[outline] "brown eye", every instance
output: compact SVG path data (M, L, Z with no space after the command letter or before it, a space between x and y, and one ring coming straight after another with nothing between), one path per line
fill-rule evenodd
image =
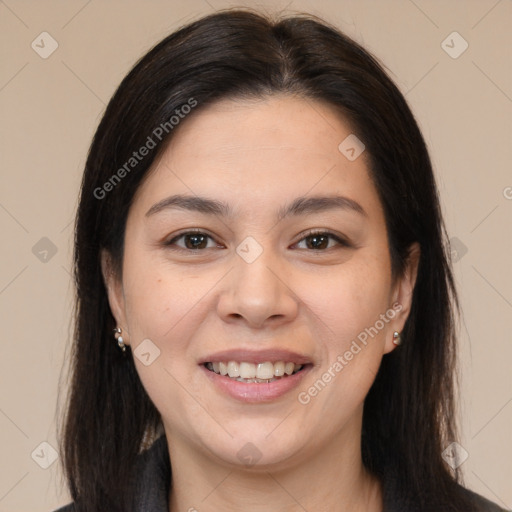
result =
M329 236L323 235L311 235L306 238L306 244L309 249L325 249L328 247L329 243Z
M210 237L200 234L194 234L190 235L184 235L185 244L186 248L191 249L203 249L207 247L208 239Z
M346 241L337 236L332 233L328 232L311 232L304 237L298 242L297 247L305 241L305 247L298 247L312 250L321 251L337 246L335 245L347 247L350 245Z
M168 246L176 246L181 249L188 250L200 250L218 246L213 240L212 237L205 233L199 232L187 232L179 235L174 238L165 244ZM182 243L178 243L178 241L183 241ZM212 243L208 245L210 240Z

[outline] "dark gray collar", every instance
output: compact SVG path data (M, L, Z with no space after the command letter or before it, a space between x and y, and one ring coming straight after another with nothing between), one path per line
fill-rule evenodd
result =
M169 508L168 500L171 477L171 470L168 449L165 434L154 442L151 447L140 455L138 460L136 472L136 491L134 499L134 512L168 512Z

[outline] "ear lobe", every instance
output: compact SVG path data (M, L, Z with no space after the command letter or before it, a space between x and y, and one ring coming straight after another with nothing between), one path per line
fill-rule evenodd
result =
M385 353L391 352L396 346L393 342L393 332L401 333L408 317L412 306L412 300L417 277L418 268L421 254L419 243L415 242L409 248L407 260L402 276L398 278L393 295L393 308L397 313L390 325L391 333L386 340Z
M125 307L123 290L121 281L114 270L110 254L106 250L102 249L100 258L101 260L101 267L103 279L108 297L110 308L118 326L121 327L123 331L126 331L126 327Z

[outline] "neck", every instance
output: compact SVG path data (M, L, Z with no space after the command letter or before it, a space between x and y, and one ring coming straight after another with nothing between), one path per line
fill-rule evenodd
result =
M167 439L171 441L169 451L171 457L172 479L169 500L170 512L187 511L211 512L221 510L228 512L243 510L254 512L303 512L307 510L338 512L349 510L353 512L382 512L382 499L380 482L367 471L362 464L360 446L361 425L359 420L358 425L349 426L332 439L329 445L317 447L296 463L289 465L244 468L220 463L183 440L167 432Z

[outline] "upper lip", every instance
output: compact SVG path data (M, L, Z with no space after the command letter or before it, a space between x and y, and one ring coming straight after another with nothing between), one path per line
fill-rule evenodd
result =
M308 364L312 360L306 356L288 350L278 349L253 350L243 349L233 349L216 352L201 359L199 364L203 364L209 362L227 362L231 361L256 363L284 361L285 362L292 362L296 364Z

